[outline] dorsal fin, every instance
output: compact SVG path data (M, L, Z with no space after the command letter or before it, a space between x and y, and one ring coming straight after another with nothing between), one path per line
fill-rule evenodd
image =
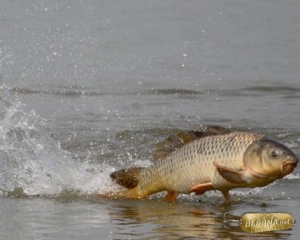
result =
M153 155L153 159L154 161L161 160L172 152L189 142L190 142L194 140L208 136L215 135L221 135L230 133L231 132L227 129L220 126L211 125L207 125L203 130L195 131L182 131L178 133L175 135L169 137L165 140L157 145L157 149Z

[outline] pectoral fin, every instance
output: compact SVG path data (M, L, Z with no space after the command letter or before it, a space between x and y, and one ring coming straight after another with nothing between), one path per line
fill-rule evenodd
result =
M206 192L207 191L212 190L214 189L212 183L210 182L205 183L199 184L191 188L192 193L193 192L195 192L196 195L200 195Z
M232 204L233 202L233 201L229 193L229 191L222 191L222 195L223 195L227 203Z
M226 167L221 165L215 161L214 163L213 161L213 165L217 167L218 173L225 179L230 182L234 184L240 184L245 182L245 179L244 181L243 177L245 171L241 170L238 170Z

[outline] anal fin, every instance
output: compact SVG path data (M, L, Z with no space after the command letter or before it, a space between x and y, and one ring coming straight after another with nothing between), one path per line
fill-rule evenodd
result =
M164 200L168 202L175 202L177 197L179 194L178 192L170 191L169 193L169 190L167 194L164 199Z

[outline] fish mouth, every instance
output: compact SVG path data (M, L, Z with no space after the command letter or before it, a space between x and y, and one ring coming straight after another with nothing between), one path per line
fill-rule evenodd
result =
M285 174L289 174L293 172L293 171L297 165L298 163L298 159L297 161L291 160L286 160L286 161L282 163L281 168L281 172Z

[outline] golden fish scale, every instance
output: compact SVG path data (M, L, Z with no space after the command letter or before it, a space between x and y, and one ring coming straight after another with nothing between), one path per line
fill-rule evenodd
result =
M262 138L265 135L254 133L233 132L229 134L213 136L209 136L204 138L198 139L186 144L180 148L173 152L163 159L156 161L153 166L144 170L140 176L139 188L142 190L156 187L160 190L165 190L186 193L191 192L191 188L201 183L210 182L213 184L215 189L225 188L229 188L233 185L228 182L218 173L216 167L212 164L215 161L222 165L230 168L239 169L244 168L243 155L248 146L254 141Z

